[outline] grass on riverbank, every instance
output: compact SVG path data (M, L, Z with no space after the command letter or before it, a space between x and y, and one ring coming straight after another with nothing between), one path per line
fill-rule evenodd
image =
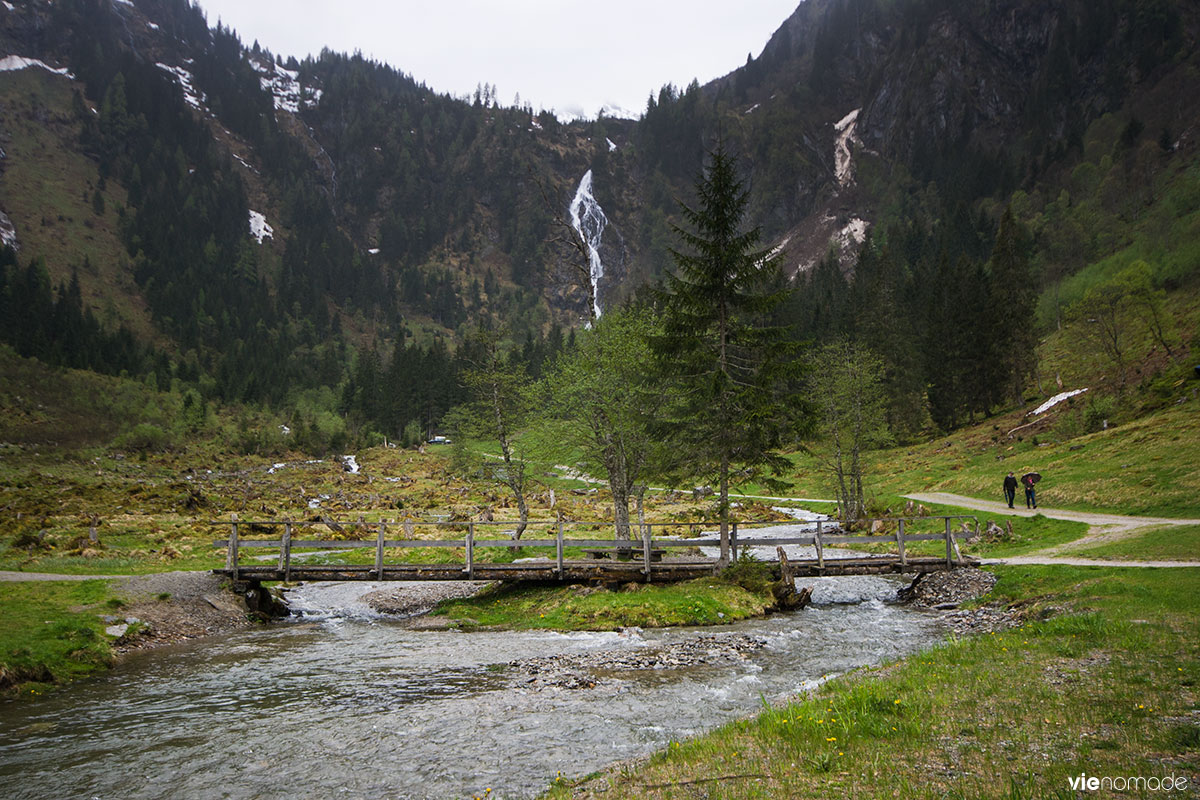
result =
M774 602L767 581L757 574L738 583L724 578L709 577L673 584L629 583L617 591L584 585L529 587L498 586L469 598L443 602L434 613L449 617L463 627L500 627L508 629L611 630L634 626L648 628L693 625L720 625L763 615Z
M647 761L551 788L548 797L661 798L765 798L802 796L818 798L1073 797L1066 780L1085 772L1090 776L1185 776L1193 790L1200 778L1200 644L1193 635L1200 608L1200 569L1167 571L1071 568L998 568L1000 579L991 598L1020 609L1028 622L1006 633L955 640L892 665L855 671L815 691L690 741L674 743Z
M18 685L23 692L35 694L45 691L49 684L64 683L107 667L112 663L112 652L100 614L120 614L120 607L111 594L108 580L51 582L0 582L0 606L4 613L4 625L0 627L0 690L13 691Z

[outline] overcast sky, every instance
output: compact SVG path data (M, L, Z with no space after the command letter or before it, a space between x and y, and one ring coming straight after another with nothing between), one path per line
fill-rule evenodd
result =
M384 61L437 91L460 96L473 92L479 83L495 84L501 104L512 104L517 93L536 110L553 109L561 114L593 116L605 105L638 114L644 111L647 97L668 82L682 87L697 77L702 84L745 63L748 52L757 55L800 0L441 0L198 0L212 26L219 20L236 30L247 47L256 40L278 56L318 54L323 46L341 52L361 51L365 56Z

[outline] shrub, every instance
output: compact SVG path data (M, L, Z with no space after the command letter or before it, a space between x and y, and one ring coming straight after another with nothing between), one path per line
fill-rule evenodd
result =
M732 563L720 573L722 579L756 594L768 593L774 580L771 566L767 562L758 561L746 550L742 550L737 560Z
M169 448L171 444L170 437L161 427L148 423L141 423L121 434L114 440L113 445L116 449L138 452L160 452Z

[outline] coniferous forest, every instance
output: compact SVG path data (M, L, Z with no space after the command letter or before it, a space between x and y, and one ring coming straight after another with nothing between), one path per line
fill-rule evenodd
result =
M56 152L14 133L5 144L3 206L16 234L0 257L0 338L22 357L146 381L226 406L262 409L286 421L324 412L344 420L340 441L428 438L462 397L461 377L474 361L469 342L480 329L501 331L505 356L536 380L567 350L589 317L566 207L588 169L609 220L601 304L655 309L654 287L671 275L687 214L714 149L726 150L747 191L742 220L779 259L784 283L769 318L801 361L823 344L850 339L881 358L888 430L901 442L955 428L1021 401L1038 382L1038 338L1087 314L1087 290L1110 283L1133 261L1143 265L1139 298L1194 287L1195 131L1200 109L1181 89L1195 76L1195 7L1170 0L1113 0L1046 5L1014 0L985 6L926 0L824 0L804 3L746 65L720 80L651 92L641 118L562 122L485 84L464 98L440 94L392 66L327 50L302 62L245 42L185 0L67 0L16 8L3 15L3 41L9 51L70 69L70 78L35 69L0 73L7 123L53 134ZM40 172L69 157L82 181L69 200L31 190ZM272 233L250 235L247 220L259 213ZM923 64L932 81L905 82L913 64Z

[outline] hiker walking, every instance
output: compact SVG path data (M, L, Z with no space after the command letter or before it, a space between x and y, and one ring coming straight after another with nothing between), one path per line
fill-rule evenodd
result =
M1037 509L1035 485L1041 478L1040 474L1035 472L1032 472L1022 475L1020 481L1025 490L1025 497L1027 508Z
M1018 482L1012 471L1010 471L1003 481L1003 489L1007 504L1009 508L1014 508L1014 503Z

